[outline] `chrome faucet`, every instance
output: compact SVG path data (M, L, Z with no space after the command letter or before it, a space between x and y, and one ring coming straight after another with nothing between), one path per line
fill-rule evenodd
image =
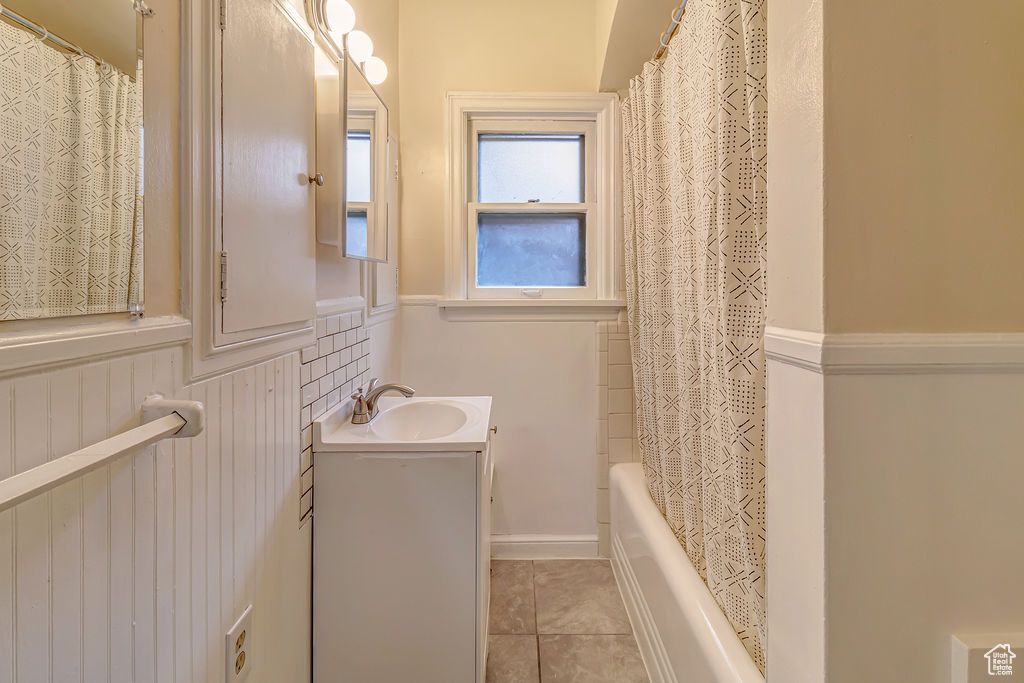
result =
M367 424L378 414L378 400L381 395L390 391L401 393L406 397L410 397L415 394L415 390L405 385L389 383L378 386L379 378L371 378L364 396L362 387L357 388L357 392L351 396L355 403L351 420L352 424Z

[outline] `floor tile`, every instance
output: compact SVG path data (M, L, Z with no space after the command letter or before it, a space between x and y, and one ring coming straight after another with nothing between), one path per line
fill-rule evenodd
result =
M540 635L539 640L539 650L541 677L544 683L647 683L649 680L633 635Z
M536 634L533 581L533 566L530 560L491 560L491 595L489 625L489 632L493 634Z
M540 683L537 648L537 637L533 635L490 635L488 639L488 658L486 676L486 683Z
M539 634L631 634L631 628L608 560L536 560L534 564L537 627Z

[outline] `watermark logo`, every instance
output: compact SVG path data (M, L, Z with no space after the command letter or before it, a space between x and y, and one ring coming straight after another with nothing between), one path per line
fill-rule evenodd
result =
M1013 672L1012 667L1012 661L1016 656L1008 644L998 644L983 655L988 661L988 674L991 676L1012 676Z

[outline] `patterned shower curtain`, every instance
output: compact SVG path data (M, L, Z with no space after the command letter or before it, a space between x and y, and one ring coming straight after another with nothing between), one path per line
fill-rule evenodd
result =
M61 52L25 31L0 21L0 319L29 318L123 311L138 301L141 276L142 228L140 161L141 83L107 64L97 64L90 58Z
M624 143L624 223L627 297L638 435L649 491L759 668L764 671L765 615L765 482L764 451L765 370L764 353L766 212L766 0L691 0L663 62L650 61L632 82L622 110Z

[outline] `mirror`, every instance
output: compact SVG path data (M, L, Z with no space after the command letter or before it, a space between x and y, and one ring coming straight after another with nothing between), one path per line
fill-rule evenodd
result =
M358 66L350 59L346 58L346 100L345 179L344 244L343 255L347 257L381 262L387 261L387 235L388 213L387 190L387 170L389 166L388 131L388 109Z
M53 317L142 310L143 291L143 233L142 18L149 11L141 0L93 0L84 3L61 0L3 0L0 12L0 120L4 150L0 157L0 320Z

